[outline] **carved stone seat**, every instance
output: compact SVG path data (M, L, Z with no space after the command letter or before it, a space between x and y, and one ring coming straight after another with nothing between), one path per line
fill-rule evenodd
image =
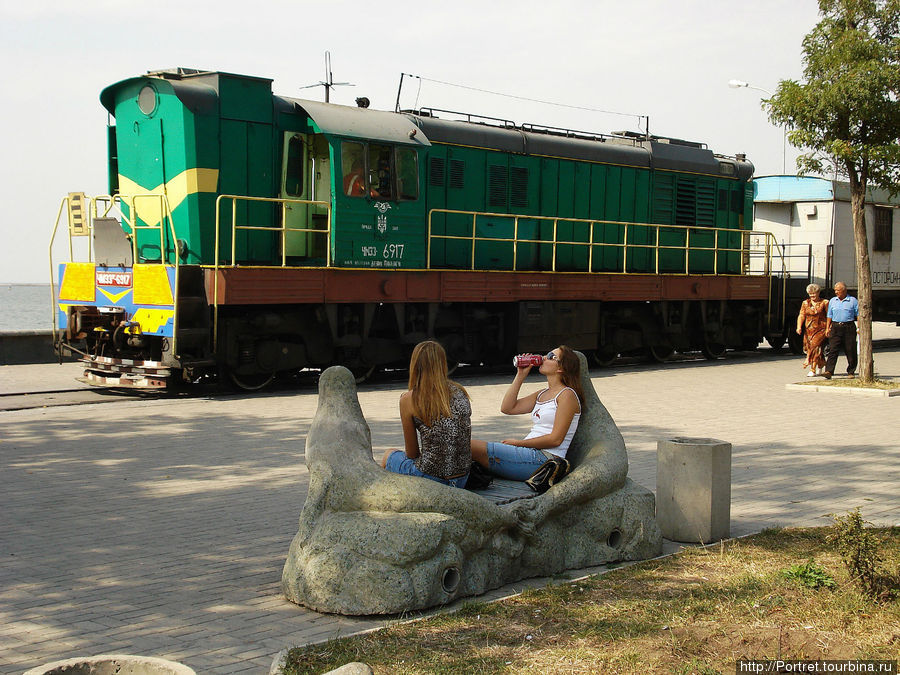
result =
M497 478L495 477L490 486L484 489L476 490L475 493L482 497L491 501L495 504L500 505L510 503L515 501L534 498L538 495L532 490L522 481L516 481Z
M316 610L344 614L392 614L439 605L529 577L544 576L614 561L644 559L658 555L662 548L652 492L628 480L625 441L592 387L585 358L580 354L585 399L580 424L567 454L573 468L567 477L541 496L515 488L504 496L485 496L424 479L385 472L373 461L370 432L360 409L353 374L341 367L328 368L320 377L318 409L307 438L306 454L310 477L308 496L283 570L282 589L288 599Z

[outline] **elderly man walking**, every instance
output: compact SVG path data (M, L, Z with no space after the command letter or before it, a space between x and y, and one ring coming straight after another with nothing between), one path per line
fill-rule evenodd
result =
M824 375L825 379L831 379L837 362L839 350L843 349L848 362L847 374L852 377L855 373L857 365L856 334L856 321L858 314L858 302L856 298L848 295L846 285L840 281L834 284L835 297L829 301L827 316L826 333L828 340L828 352Z

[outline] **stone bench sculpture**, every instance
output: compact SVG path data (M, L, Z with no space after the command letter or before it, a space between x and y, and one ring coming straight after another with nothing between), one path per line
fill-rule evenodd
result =
M323 372L319 382L319 405L305 444L310 487L283 571L282 588L287 599L318 611L352 615L393 614L440 605L462 597L476 595L518 580L617 561L646 559L661 553L661 535L655 519L654 494L627 478L627 457L623 438L586 376L582 380L585 399L580 424L567 455L574 467L567 477L542 495L499 503L470 491L450 487L429 480L386 472L373 460L370 431L359 406L353 374L338 365ZM579 353L583 374L588 372L586 359Z

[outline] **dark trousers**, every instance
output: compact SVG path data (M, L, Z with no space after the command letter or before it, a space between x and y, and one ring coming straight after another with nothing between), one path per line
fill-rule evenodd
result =
M849 375L856 372L857 364L856 337L856 326L854 322L837 323L833 322L828 342L828 346L825 371L829 373L834 373L840 349L843 349L848 361L847 371Z

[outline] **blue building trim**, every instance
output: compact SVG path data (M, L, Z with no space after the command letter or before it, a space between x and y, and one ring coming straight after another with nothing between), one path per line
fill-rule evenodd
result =
M819 201L831 201L835 198L833 181L821 178L806 176L764 176L754 179L754 202L796 202Z

